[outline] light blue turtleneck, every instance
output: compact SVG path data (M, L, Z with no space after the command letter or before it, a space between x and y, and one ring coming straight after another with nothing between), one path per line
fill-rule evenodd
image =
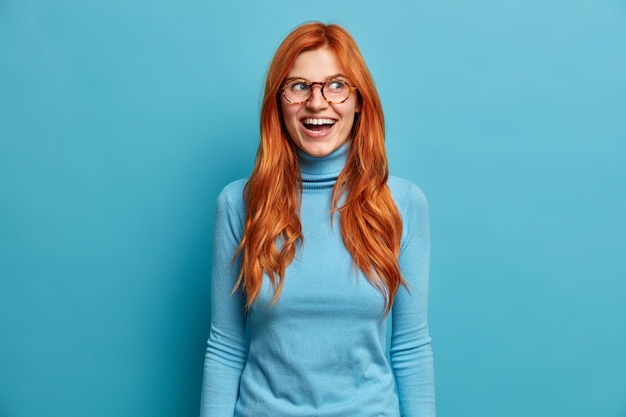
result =
M409 284L410 293L402 287L396 296L392 310L391 346L387 357L386 335L389 322L384 316L384 299L361 272L354 269L351 257L343 244L338 215L331 226L330 213L332 188L347 159L348 144L325 157L317 158L299 152L302 185L301 219L304 241L286 272L282 293L275 306L270 306L273 290L267 279L264 283L258 300L246 316L242 295L238 292L231 296L239 267L239 263L231 264L233 254L242 235L245 213L242 195L245 179L226 186L218 198L213 248L212 321L205 362L201 410L201 417L339 417L356 416L431 417L435 416L432 354L427 322L429 239L427 203L422 192L410 182L390 176L388 184L403 219L402 245L399 261L403 275Z

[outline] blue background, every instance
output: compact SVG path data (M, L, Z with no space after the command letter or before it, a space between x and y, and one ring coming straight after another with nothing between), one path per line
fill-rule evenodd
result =
M211 233L215 198L223 185L250 172L258 140L258 110L265 69L279 41L296 25L310 19L343 24L356 37L379 88L388 123L388 150L392 173L415 181L429 196L432 222L431 325L436 362L438 415L442 417L626 416L626 2L622 0L509 0L383 2L205 1L74 1L0 0L0 417L64 416L195 416L198 411L201 371L209 323Z

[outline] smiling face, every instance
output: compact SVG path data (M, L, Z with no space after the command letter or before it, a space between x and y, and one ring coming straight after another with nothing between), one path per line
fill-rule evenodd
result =
M354 122L355 114L361 110L357 93L351 93L345 102L337 104L330 104L324 98L321 91L321 86L315 85L312 88L312 95L306 102L299 104L291 104L281 94L281 106L286 129L296 146L309 155L317 157L322 157L330 154L348 141ZM342 66L333 52L325 47L300 53L287 74L286 79L298 78L313 82L324 82L330 79L339 79L348 81Z

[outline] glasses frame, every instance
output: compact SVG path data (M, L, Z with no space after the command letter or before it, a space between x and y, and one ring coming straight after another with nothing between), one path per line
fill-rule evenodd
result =
M281 89L282 94L286 101L290 104L294 104L294 105L306 103L313 95L313 86L317 85L321 86L320 91L325 101L330 104L339 104L343 103L349 99L351 93L358 90L358 88L350 85L347 81L343 80L332 79L322 82L314 82L308 81L304 79L298 78L293 78L285 81ZM341 101L332 101L326 98L324 94L324 88L329 82L341 81L346 83L349 88L349 92L345 99ZM310 89L310 94L305 100L297 102L290 100L285 93L285 89L288 83L293 81L301 81L305 83Z

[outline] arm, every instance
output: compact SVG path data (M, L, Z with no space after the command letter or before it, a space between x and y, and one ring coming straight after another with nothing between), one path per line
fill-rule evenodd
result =
M235 209L226 189L218 197L216 212L213 242L211 325L204 366L204 373L201 400L201 417L232 417L238 395L240 378L247 356L247 347L245 335L245 326L244 305L241 293L237 292L231 295L239 269L239 262L230 264L241 235L242 226L240 217Z
M433 360L427 321L428 284L430 245L428 208L426 198L419 188L411 184L404 205L398 207L402 210L403 222L403 236L399 260L402 273L408 284L408 289L400 288L396 296L392 310L392 331L390 351L391 363L395 374L403 417L435 417L434 379Z

